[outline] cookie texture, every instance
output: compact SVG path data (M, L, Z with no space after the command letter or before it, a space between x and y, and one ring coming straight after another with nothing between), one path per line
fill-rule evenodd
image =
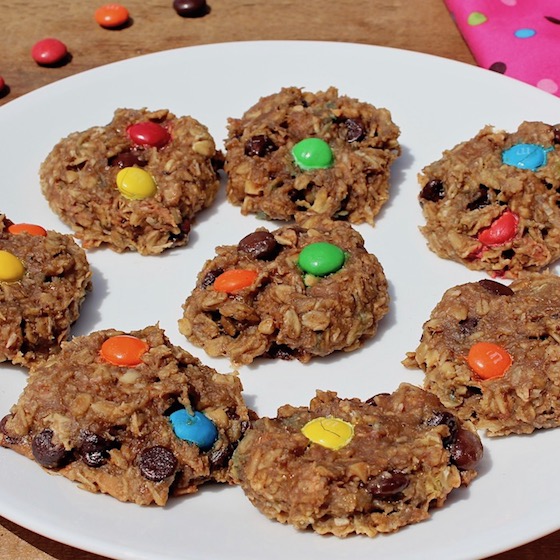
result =
M105 126L96 126L84 131L73 133L56 144L40 167L40 177L42 190L51 207L65 223L71 227L87 249L105 245L118 252L132 250L144 255L158 254L167 249L187 244L193 220L197 214L213 202L219 188L217 168L221 166L222 157L206 127L190 116L177 117L167 110L128 109L122 108L115 111L112 121ZM133 169L123 180L125 184L119 189L120 171ZM152 189L147 193L141 190L147 182Z
M21 277L9 279L3 274L9 269L3 258L0 274L0 362L8 361L28 367L33 363L44 359L52 352L58 351L61 342L69 337L72 324L79 318L81 306L91 287L91 270L84 251L71 236L42 228L39 235L26 232L12 233L14 223L0 213L0 251L4 257L21 267Z
M374 536L379 533L390 533L402 527L429 518L429 508L442 506L449 494L462 485L468 485L476 476L476 467L483 454L482 444L474 428L448 412L434 395L411 385L403 384L392 394L381 394L363 402L358 399L341 399L333 392L318 391L308 407L282 406L274 418L263 417L253 423L233 455L231 470L234 481L240 485L251 502L267 517L303 529L312 529L318 533L344 537L353 533ZM310 422L324 423L326 433L333 430L333 422L347 423L353 427L352 437L340 448L334 450L304 436Z
M171 344L159 327L151 326L131 333L109 329L63 343L61 352L31 370L29 381L18 401L0 424L0 444L34 460L50 472L64 476L90 491L106 493L120 500L143 505L164 505L169 497L193 493L206 481L228 482L227 468L229 457L249 422L249 412L243 401L241 384L237 376L221 374L203 365L189 353ZM146 345L146 351L139 358L137 365L120 365L109 362L103 353L104 342L112 342L124 334ZM187 430L194 418L214 427L214 443L179 438L171 414L181 410Z
M556 261L560 254L560 127L537 122L523 122L515 132L510 133L487 126L474 137L444 152L441 159L425 167L419 175L421 190L419 197L426 223L421 229L431 250L441 257L459 262L471 269L485 271L495 277L515 278L525 271L539 271Z
M408 355L404 365L421 368L425 373L425 388L432 392L460 418L471 421L490 436L530 433L536 429L558 427L560 421L560 277L546 273L533 273L516 280L508 286L490 279L463 284L447 290L423 327L421 341L416 350Z
M194 344L200 346L211 356L228 356L234 365L249 364L259 356L274 358L295 359L306 362L317 356L325 356L333 352L355 350L376 333L379 322L388 311L389 301L387 281L378 259L366 250L361 235L346 222L334 221L319 214L301 217L298 224L282 227L273 231L261 228L245 237L236 245L219 246L213 259L207 261L198 275L197 284L183 305L183 316L179 321L179 330ZM340 268L323 275L306 272L299 263L304 252L325 246L341 255ZM232 272L252 275L248 284L237 289L223 289L218 284Z
M374 223L374 219L389 196L390 166L400 153L398 138L401 131L393 122L389 111L338 93L335 87L315 93L292 87L287 87L276 93L262 98L240 118L230 118L228 122L228 137L225 142L226 154L225 169L228 175L227 194L229 202L240 206L243 214L255 213L270 219L289 220L298 213L310 211L355 223ZM304 170L294 160L292 150L297 143L308 138L322 139L330 147L333 160L329 167Z

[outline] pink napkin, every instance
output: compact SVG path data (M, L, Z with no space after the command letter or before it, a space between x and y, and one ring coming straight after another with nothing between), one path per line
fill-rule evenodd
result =
M560 97L560 0L443 0L478 64L483 67L523 81Z

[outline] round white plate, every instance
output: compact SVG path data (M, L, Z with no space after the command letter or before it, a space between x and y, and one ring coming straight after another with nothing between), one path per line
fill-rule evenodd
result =
M390 109L401 130L402 156L393 167L391 199L379 216L376 227L358 226L368 249L379 257L389 279L392 307L377 336L361 350L305 364L267 361L240 370L248 403L262 415L273 415L281 404L307 405L317 389L334 390L341 396L367 398L380 391L392 391L404 380L420 386L423 374L401 366L405 353L416 348L423 323L447 287L483 277L454 263L441 260L428 250L417 226L422 224L416 175L423 166L439 158L443 150L469 138L487 124L512 130L523 120L560 121L560 100L535 88L482 69L418 53L355 44L300 42L250 42L212 45L168 51L116 63L65 79L15 100L0 108L1 211L13 220L39 223L46 227L70 232L49 209L39 189L38 167L55 143L70 132L108 123L117 107L169 109L178 115L190 114L207 125L220 147L225 137L227 117L238 117L259 98L289 85L315 91L335 85L341 93ZM207 486L193 496L170 500L165 508L141 507L85 492L63 477L51 476L32 462L9 450L0 448L0 514L36 532L71 545L117 559L152 560L243 560L301 558L312 560L338 560L342 558L425 559L474 559L500 552L560 528L557 465L560 458L560 431L549 430L532 436L485 440L485 454L478 477L468 489L459 489L431 519L387 536L346 538L323 537L269 521L251 506L237 486ZM189 245L158 257L114 253L106 249L89 252L94 288L73 331L76 335L111 327L128 331L159 322L170 338L219 371L231 371L227 359L210 359L179 335L177 321L203 261L213 256L216 244L235 244L263 221L243 216L222 195L217 204L198 218ZM27 381L25 371L9 365L0 366L0 417L7 413Z

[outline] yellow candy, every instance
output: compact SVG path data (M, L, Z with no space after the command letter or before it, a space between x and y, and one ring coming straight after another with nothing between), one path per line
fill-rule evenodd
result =
M341 419L333 417L318 417L308 422L300 431L312 442L333 450L338 450L350 443L354 435L354 429L353 425Z
M116 179L118 189L125 198L133 200L141 200L153 196L157 190L155 181L151 175L143 169L136 167L125 167L118 172Z
M21 280L25 272L24 266L17 257L8 251L0 250L0 281L13 282Z

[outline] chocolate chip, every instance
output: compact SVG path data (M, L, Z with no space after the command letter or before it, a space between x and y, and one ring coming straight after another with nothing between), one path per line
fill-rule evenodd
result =
M434 412L431 418L427 419L426 426L437 426L444 425L448 427L449 435L442 439L443 445L447 447L450 444L455 441L459 427L457 419L453 414L447 411L443 411L439 410Z
M249 255L253 258L263 260L270 260L276 255L278 244L272 234L267 231L256 231L244 237L238 244L238 250Z
M488 279L484 279L477 282L483 288L489 292L495 295L502 296L510 296L514 295L514 291L510 287L493 280Z
M556 144L560 144L560 129L559 127L555 127L553 130L554 135L553 138L553 143Z
M107 460L109 456L108 452L110 445L106 439L94 433L85 430L80 433L80 445L78 448L78 453L85 464L93 468L97 468L103 465Z
M174 0L173 7L178 15L182 17L201 17L207 14L209 10L206 0Z
M479 193L478 197L467 204L467 209L470 211L478 209L487 206L490 202L488 195L488 188L483 185L479 185Z
M391 395L388 393L379 393L364 401L367 402L365 403L373 406L377 406L377 401L378 397L387 397Z
M358 118L354 119L349 118L345 120L346 132L346 141L349 143L360 141L365 137L365 128L362 121Z
M476 328L478 324L478 319L474 317L468 317L465 319L459 321L459 329L462 335L467 336L473 332Z
M398 472L389 472L387 471L369 479L366 484L367 489L375 498L382 499L388 499L402 492L409 484L409 479L405 474Z
M275 145L267 136L263 135L255 135L248 140L245 145L245 155L250 156L264 157L267 154L277 149Z
M55 468L61 466L65 461L67 457L67 452L62 444L57 444L53 442L54 432L50 429L47 428L35 435L32 440L31 447L33 456L38 463L47 468Z
M4 441L6 444L13 445L20 443L22 440L22 438L18 436L14 436L10 435L6 428L6 423L13 415L9 414L5 416L0 420L0 431L4 436Z
M191 227L191 221L187 218L185 218L179 227L180 227L180 233L178 234L170 234L170 236L169 236L171 240L178 240L182 239L190 233Z
M429 181L421 190L420 197L425 200L432 202L436 202L443 199L445 196L445 190L443 182L439 180L434 179Z
M141 453L138 462L138 466L142 475L147 479L151 481L158 482L163 480L173 475L177 467L178 462L172 451L166 447L162 446L154 446L144 449Z
M481 459L483 455L483 447L478 435L464 428L459 428L454 442L450 443L449 450L452 462L461 470L467 470L475 468L478 463Z
M493 71L500 74L505 74L505 73L507 69L507 65L503 62L497 61L499 62L495 62L489 66L489 70Z
M205 289L212 285L218 276L219 276L223 273L223 269L219 268L217 268L206 273L200 285L201 289Z
M217 469L227 466L230 457L232 453L232 449L230 445L224 445L216 449L212 449L212 451L208 454L208 458L212 468Z
M137 151L125 151L109 158L108 162L109 166L113 167L117 167L120 169L127 167L132 167L134 166L143 167L148 163L142 159Z
M265 357L275 359L289 360L293 360L296 356L296 351L293 349L285 345L275 344L273 343L267 352L266 351Z

